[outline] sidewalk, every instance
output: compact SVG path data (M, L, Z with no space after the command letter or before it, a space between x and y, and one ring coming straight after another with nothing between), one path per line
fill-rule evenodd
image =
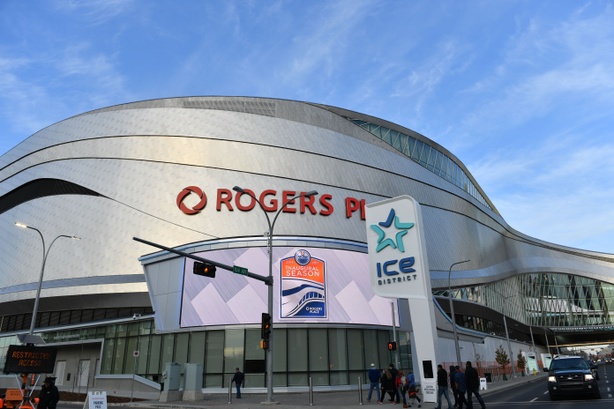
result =
M258 393L249 393L249 389L244 391L240 400L235 398L233 389L232 399L230 403L227 394L205 394L204 399L200 401L178 401L170 402L148 401L134 402L126 405L139 409L151 408L158 409L199 409L232 405L238 409L244 409L261 408L267 406L280 409L303 409L310 406L309 392L275 393L273 397L277 404L263 403L266 399L266 394ZM338 391L313 392L313 406L330 409L346 409L360 407L360 399L358 390ZM487 384L487 389L479 392L485 397L497 391L524 383L535 382L545 382L548 373L539 373L534 376L519 377L505 381ZM363 406L370 406L374 408L390 406L386 400L382 406L377 404L377 399L375 395L371 402L367 402L368 389L362 390ZM436 403L423 403L421 408L436 408ZM396 408L402 408L402 405L392 405Z

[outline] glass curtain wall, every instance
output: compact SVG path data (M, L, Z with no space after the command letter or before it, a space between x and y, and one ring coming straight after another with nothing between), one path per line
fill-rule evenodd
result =
M614 324L614 285L589 278L569 274L543 273L541 274L523 274L504 280L479 286L452 289L452 298L481 304L527 325L549 327L561 327L606 326ZM493 324L476 317L464 317L461 325L484 332L494 332ZM448 297L448 290L435 291L435 296Z
M44 341L51 343L64 339L103 339L102 361L100 366L102 374L130 374L134 373L157 382L162 382L161 376L168 362L189 363L202 363L204 368L203 387L227 387L236 367L246 373L246 387L265 387L265 352L259 348L260 328L230 328L219 330L165 334L155 334L152 321L141 321L136 323L108 325L94 328L43 333ZM352 328L278 328L273 332L274 352L274 386L308 386L310 376L314 385L340 385L357 384L359 378L365 384L367 370L372 362L380 369L395 361L393 354L387 350L387 343L393 338L390 330ZM408 332L397 331L398 351L402 369L411 366L411 352Z

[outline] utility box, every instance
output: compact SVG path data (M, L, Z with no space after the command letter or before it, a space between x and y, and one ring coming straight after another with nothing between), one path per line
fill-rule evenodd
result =
M183 401L198 401L203 399L202 385L203 383L203 364L187 363L185 369L185 377L183 397Z
M181 371L182 367L181 364L172 362L174 363L166 363L165 370L163 374L164 389L160 396L160 401L164 402L173 401L177 401L181 400L182 396L182 392L180 391L181 377Z
M164 380L165 386L165 390L171 391L175 391L180 389L181 379L181 364L173 362L174 363L166 363L165 372L166 376Z

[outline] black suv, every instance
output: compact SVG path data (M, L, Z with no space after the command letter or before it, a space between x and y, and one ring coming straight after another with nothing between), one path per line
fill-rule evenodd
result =
M549 396L551 400L555 400L560 397L566 395L578 396L582 394L587 395L600 400L600 394L597 381L594 377L591 369L585 359L579 356L560 356L552 359L549 370L548 385Z

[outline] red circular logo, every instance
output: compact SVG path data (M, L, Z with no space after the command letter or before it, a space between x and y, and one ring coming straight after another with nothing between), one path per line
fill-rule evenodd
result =
M193 215L198 213L206 206L207 198L204 192L199 187L195 186L188 186L181 191L178 195L176 201L178 208L184 213L188 215ZM201 200L194 206L192 208L188 208L183 202L185 198L192 193L196 194Z

